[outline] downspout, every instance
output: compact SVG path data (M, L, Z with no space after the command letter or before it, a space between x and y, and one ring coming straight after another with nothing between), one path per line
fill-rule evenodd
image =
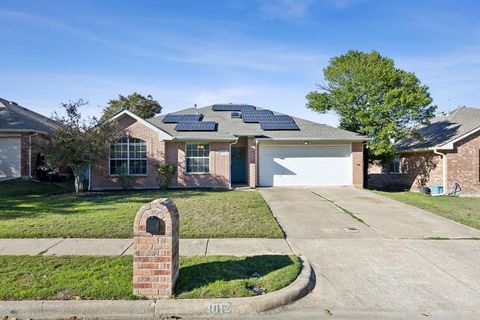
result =
M440 152L435 149L432 151L436 154L441 156L442 158L442 176L443 184L442 182L443 188L443 192L440 194L434 196L438 196L445 195L447 190L447 161L446 154Z
M255 187L259 186L259 164L258 159L259 151L258 146L259 148L259 143L258 139L255 139Z
M232 145L237 143L239 139L239 137L237 137L235 141L229 144L229 173L230 171L229 178L229 189L232 189L232 178L231 161L231 151Z

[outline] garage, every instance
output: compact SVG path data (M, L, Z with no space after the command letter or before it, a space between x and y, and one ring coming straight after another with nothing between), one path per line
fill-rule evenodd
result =
M351 145L320 146L318 145L268 145L260 144L259 151L259 186L333 186L352 185L352 168Z
M0 137L0 178L19 177L21 176L21 141L20 137Z

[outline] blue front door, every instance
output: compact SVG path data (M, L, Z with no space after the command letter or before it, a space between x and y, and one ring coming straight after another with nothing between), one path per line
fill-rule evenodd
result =
M247 147L231 147L231 183L247 183Z

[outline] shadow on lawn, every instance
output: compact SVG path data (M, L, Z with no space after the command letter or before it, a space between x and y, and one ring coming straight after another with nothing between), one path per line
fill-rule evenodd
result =
M254 278L256 272L260 278L279 269L286 267L294 263L290 257L285 255L261 255L257 256L246 257L239 260L231 260L225 256L225 261L215 261L196 264L189 266L180 267L180 275L175 288L175 294L181 294L210 284L220 280L226 281L244 279Z
M78 215L90 210L94 207L96 212L110 212L118 207L121 203L132 205L138 204L138 209L142 205L159 198L185 199L190 198L200 198L206 196L205 191L199 190L172 190L162 191L158 190L130 191L127 190L102 192L89 192L78 194L71 193L53 194L41 194L38 190L27 195L22 193L3 196L0 205L0 221L21 218L33 218L41 214L62 215ZM218 192L229 192L227 191L215 191Z

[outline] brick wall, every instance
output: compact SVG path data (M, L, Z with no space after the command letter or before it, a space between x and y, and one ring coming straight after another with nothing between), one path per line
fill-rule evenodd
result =
M352 158L353 164L352 162L353 168L352 172L353 176L353 185L356 187L363 188L364 173L363 164L363 143L361 142L353 142L352 145Z
M442 163L441 156L437 155L432 152L420 152L416 153L408 153L400 155L400 174L390 174L389 165L376 162L369 164L368 171L368 179L367 184L369 188L392 190L408 190L417 191L419 186L442 185Z
M25 178L29 178L29 167L31 163L31 173L32 177L37 177L37 169L40 152L35 145L39 140L48 138L46 136L39 134L25 133L21 133L21 176ZM63 168L59 173L69 173L68 169ZM31 151L30 164L29 161L29 153L30 149Z
M477 132L454 144L454 150L449 152L447 156L447 192L452 188L454 183L459 183L462 190L460 194L469 195L480 194L480 174L479 170L480 166L480 132Z
M205 187L212 188L228 188L230 180L230 163L229 142L209 142L210 152L210 160L209 164L210 168L210 172L206 174L200 173L186 173L186 154L185 152L186 142L172 142L166 141L166 158L167 162L177 164L177 173L173 180L172 187L177 188L201 188Z
M165 143L160 140L158 133L142 124L138 122L134 119L128 116L125 116L117 121L117 130L119 131L128 132L131 138L137 138L145 141L147 146L147 175L143 176L131 177L131 188L158 188L152 168L152 165L164 159L165 149ZM111 189L121 189L122 187L117 178L109 175L109 159L107 158L101 164L91 168L91 179L90 184L92 190Z
M141 207L137 213L134 223L133 262L133 293L139 296L143 296L151 298L168 298L172 297L175 283L179 275L179 217L177 209L174 203L168 199L157 199ZM156 217L162 220L165 224L164 234L153 234L146 232L147 219L150 217Z

